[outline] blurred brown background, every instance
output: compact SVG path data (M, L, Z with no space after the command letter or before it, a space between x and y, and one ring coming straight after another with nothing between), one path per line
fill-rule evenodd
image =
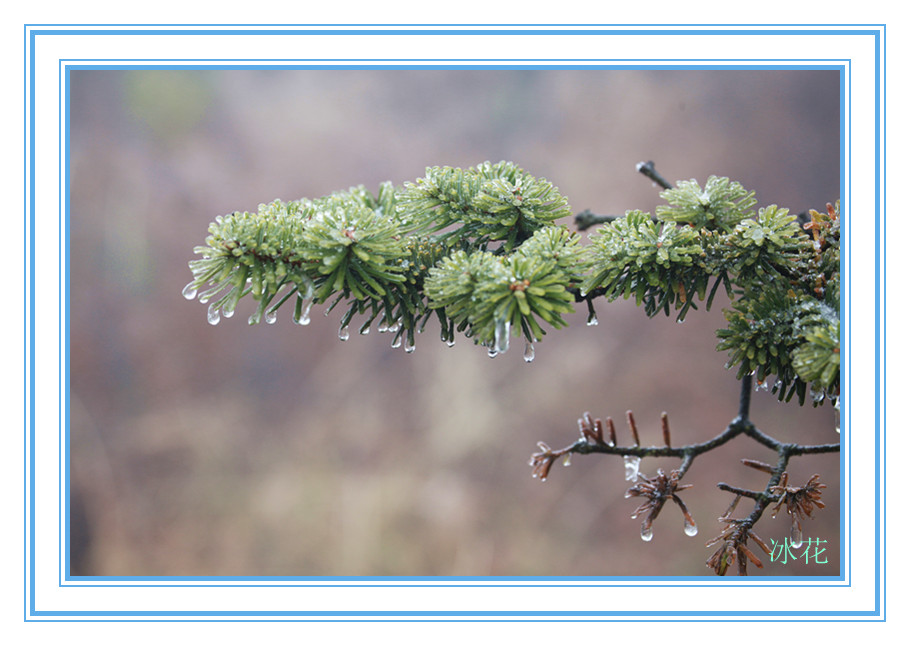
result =
M736 414L739 386L714 347L725 301L708 313L694 311L683 326L663 318L650 320L630 303L599 304L599 327L586 327L583 307L565 330L548 333L531 365L522 361L520 344L495 360L463 338L451 349L440 343L432 322L412 355L390 348L388 334L337 340L338 313L297 328L288 309L274 326L245 324L250 304L214 328L206 322L205 307L179 293L191 276L186 264L213 217L278 198L315 197L356 184L413 181L430 165L469 165L506 158L555 183L574 209L619 214L630 208L654 210L659 191L634 171L636 162L652 159L670 181L727 174L755 192L760 204L777 203L798 212L839 198L839 77L834 71L405 70L199 71L73 71L70 78L71 140L71 399L72 571L74 575L150 576L237 575L430 575L443 576L712 575L704 564L730 496L716 489L717 481L761 489L763 475L739 465L739 458L773 460L771 452L743 438L697 460L686 479L697 486L683 495L701 528L697 538L684 536L680 511L669 505L655 523L652 543L641 542L620 459L601 456L576 457L568 470L556 465L545 485L533 479L527 461L539 440L560 448L577 438L576 419L585 411L619 420L632 408L646 443L660 443L659 414L668 411L675 443L700 442L719 433ZM794 459L790 481L799 484L821 472L827 506L805 528L805 535L826 540L828 565L768 563L758 575L835 575L839 573L839 455ZM752 401L758 427L784 441L836 442L832 409L786 404L759 392ZM788 534L788 519L767 514L756 529L763 538L782 541ZM642 472L673 468L675 461L645 461Z

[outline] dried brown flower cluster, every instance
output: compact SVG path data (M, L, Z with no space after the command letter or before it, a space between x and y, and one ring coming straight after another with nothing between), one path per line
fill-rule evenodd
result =
M821 489L826 488L825 484L819 483L820 475L815 473L803 487L794 487L788 486L788 475L786 471L782 476L780 484L771 488L770 493L776 498L780 496L772 512L772 518L776 517L782 506L787 508L787 512L791 517L791 542L797 547L802 544L802 528L801 521L806 518L811 518L814 508L824 508L825 504L821 500Z
M687 535L692 536L697 534L697 526L683 501L678 497L677 492L691 487L691 484L680 485L678 481L681 476L680 470L672 470L668 476L659 468L656 476L642 480L627 490L625 495L627 498L635 496L642 496L647 499L631 514L633 519L642 514L648 513L641 526L641 536L643 540L650 541L653 536L651 527L667 500L672 500L681 508L685 521L684 530Z
M547 479L550 469L555 461L564 451L555 451L543 442L538 442L539 452L532 454L529 464L532 468L532 477L539 478L542 482Z
M747 540L751 538L760 548L770 556L772 552L762 539L752 531L749 519L733 519L722 517L721 521L727 524L721 534L706 543L706 547L722 542L720 548L706 561L706 565L714 570L717 575L723 576L730 565L737 562L740 576L748 575L747 566L749 560L759 568L763 567L760 560L746 545Z

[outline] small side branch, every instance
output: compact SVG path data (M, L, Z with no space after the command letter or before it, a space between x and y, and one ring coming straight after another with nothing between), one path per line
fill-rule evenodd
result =
M639 162L636 167L636 170L650 179L664 189L669 189L673 186L655 170L655 166L653 161L649 161L647 162Z

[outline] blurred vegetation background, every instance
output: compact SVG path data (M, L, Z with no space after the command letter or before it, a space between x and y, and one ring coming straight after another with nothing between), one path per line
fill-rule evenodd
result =
M463 338L451 349L440 343L432 322L412 355L390 348L388 334L337 340L338 312L299 329L285 311L274 326L247 326L247 310L213 328L206 322L205 307L180 296L191 275L186 264L213 217L279 198L317 197L352 185L412 181L432 165L466 166L505 158L556 184L576 211L619 214L634 207L653 211L660 191L634 170L637 162L652 159L669 181L727 175L755 192L760 205L775 203L797 212L839 199L839 77L837 71L403 70L175 70L73 71L70 75L70 182L71 574L121 576L504 576L713 575L704 564L731 496L716 489L717 481L761 489L764 476L739 464L739 458L774 460L769 451L744 438L696 460L686 480L696 485L683 496L701 528L697 538L684 536L682 514L670 505L655 523L652 543L640 541L635 499L625 500L622 460L603 456L576 457L570 469L556 467L545 485L533 479L527 461L540 439L557 448L577 438L576 420L584 411L622 423L627 409L634 410L645 443L660 443L660 411L668 411L675 444L702 441L722 431L737 412L739 385L714 348L725 302L690 314L683 326L664 318L650 320L631 303L598 304L599 327L586 327L584 306L572 317L570 329L549 333L528 365L517 348L495 359ZM765 562L764 575L837 575L840 561L839 455L793 459L790 482L801 485L814 473L822 473L827 507L803 528L806 536L826 540L823 564ZM753 395L754 421L782 441L836 442L833 409L779 403L768 393ZM789 535L789 519L767 515L756 528L762 537L780 542ZM674 461L644 460L642 472L673 468Z

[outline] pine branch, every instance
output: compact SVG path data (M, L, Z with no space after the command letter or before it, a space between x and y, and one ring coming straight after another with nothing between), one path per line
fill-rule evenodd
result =
M669 184L648 161L636 169L659 186L665 203L652 214L632 209L620 216L595 215L587 209L574 217L579 231L596 226L588 245L557 220L572 214L567 201L550 181L533 176L509 161L466 168L430 167L424 177L399 187L383 182L375 195L360 186L321 197L260 205L256 213L238 212L216 218L190 267L194 277L182 294L207 304L210 324L232 316L246 295L257 303L248 323L275 323L279 309L292 301L294 323L308 325L313 304L341 311L339 339L348 339L352 325L365 334L372 326L393 336L392 345L413 353L417 334L436 316L441 340L451 345L459 332L494 355L508 351L512 336L525 338L525 361L534 359L534 346L550 328L563 328L576 303L586 303L589 325L597 325L594 300L634 299L649 317L674 314L680 322L701 303L709 310L721 286L733 303L724 313L728 325L717 331L719 351L725 352L741 383L738 414L723 431L707 441L674 447L666 412L661 416L661 445L642 446L633 413L626 416L633 443L620 447L613 420L601 421L586 413L578 421L580 439L558 451L541 442L531 461L534 476L545 480L554 461L592 453L623 456L629 496L645 498L632 517L645 514L640 537L651 540L654 520L670 500L682 510L686 534L695 536L698 527L678 493L691 486L681 482L697 458L743 435L778 454L776 467L745 459L744 464L770 474L761 493L719 482L719 488L735 495L721 534L708 544L722 543L707 563L720 575L735 561L744 575L748 561L762 567L746 541L768 548L752 530L770 504L786 505L794 520L794 536L801 535L801 521L822 505L817 475L802 487L788 487L786 469L792 457L840 451L839 444L807 445L781 442L758 429L749 418L753 380L783 400L812 398L813 406L828 401L840 408L840 205L795 216L774 204L755 210L755 195L727 177L710 176L702 186L695 179ZM639 471L642 458L672 457L680 460L679 468L647 478ZM744 496L755 502L747 518L733 519L729 515Z

